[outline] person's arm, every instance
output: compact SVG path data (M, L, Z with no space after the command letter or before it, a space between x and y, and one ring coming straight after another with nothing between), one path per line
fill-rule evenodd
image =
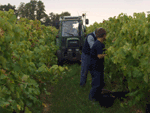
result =
M94 43L94 39L93 36L89 35L87 39L87 40L89 44L90 48L91 49Z

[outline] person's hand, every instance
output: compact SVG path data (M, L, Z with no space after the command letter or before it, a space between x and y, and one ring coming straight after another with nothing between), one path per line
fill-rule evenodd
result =
M108 54L99 54L96 56L100 59L103 58Z

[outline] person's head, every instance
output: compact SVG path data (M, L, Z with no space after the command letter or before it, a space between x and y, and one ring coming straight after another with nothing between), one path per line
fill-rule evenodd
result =
M97 34L97 31L101 28L96 28L95 30L95 34Z
M106 40L106 32L104 28L100 27L101 28L97 28L96 31L96 35L97 39L99 39L103 41Z

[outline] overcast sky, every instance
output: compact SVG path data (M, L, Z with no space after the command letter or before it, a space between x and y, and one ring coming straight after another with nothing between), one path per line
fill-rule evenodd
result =
M103 19L108 20L109 17L113 17L116 16L116 17L121 13L125 13L129 16L133 16L133 13L136 12L136 13L145 12L150 11L150 0L41 0L44 4L45 6L46 14L48 14L52 12L55 14L57 13L60 14L63 12L67 11L72 14L70 15L73 16L78 16L78 14L80 15L85 12L86 14L86 18L90 19L89 20L89 25L86 26L92 25L94 22L98 22L99 23L103 21ZM0 4L5 5L6 5L9 3L16 6L17 9L21 2L28 3L31 1L29 0L1 0L0 3ZM40 0L36 0L38 1Z

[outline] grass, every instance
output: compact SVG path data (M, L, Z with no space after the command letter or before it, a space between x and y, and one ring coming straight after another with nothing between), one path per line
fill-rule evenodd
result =
M46 112L42 112L45 113L136 113L136 112L132 110L136 108L123 107L125 108L120 107L120 102L117 98L115 101L112 107L108 108L100 107L99 103L97 102L91 102L89 99L89 94L91 87L91 78L92 80L90 73L88 73L87 81L86 86L82 88L82 87L79 86L80 80L80 73L81 67L79 64L75 64L73 65L66 65L68 66L70 70L63 78L59 80L58 84L50 87L48 85L48 90L51 90L51 95L47 98L45 102L47 103L51 103L51 106L47 106L49 107L49 110ZM53 90L51 89L52 87L53 89ZM107 89L106 86L105 88Z
M43 107L34 107L30 110L35 111L32 109L35 109L39 111L34 113L143 113L141 112L135 112L135 109L140 108L140 106L133 106L132 108L128 107L123 107L125 108L120 107L120 103L122 103L117 99L116 99L112 107L108 108L100 107L99 103L97 102L91 102L89 99L89 94L91 87L91 77L90 72L88 73L87 80L85 87L80 87L80 77L81 65L77 64L68 64L64 66L68 66L70 71L66 73L66 75L61 79L60 77L58 84L54 85L47 84L47 86L48 92L52 92L51 93L50 97L44 94L40 94L42 102L46 104L45 108ZM109 85L108 85L109 87L105 87L105 89L107 89L111 90ZM2 112L5 113L7 112Z

